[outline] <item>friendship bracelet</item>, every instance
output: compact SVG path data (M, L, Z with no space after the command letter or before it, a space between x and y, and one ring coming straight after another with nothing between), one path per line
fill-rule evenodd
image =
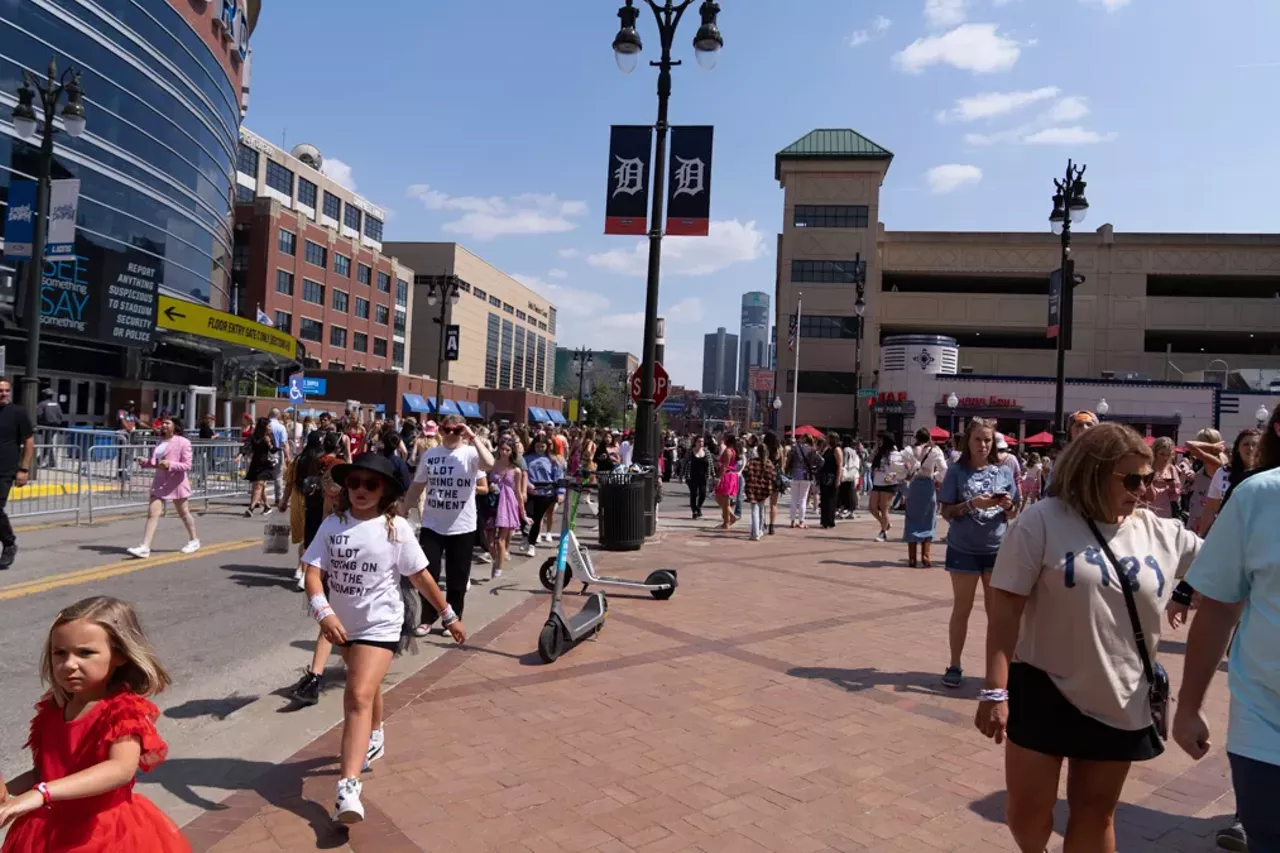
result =
M984 689L979 691L979 702L1006 702L1008 699L1008 689Z
M327 609L332 612L331 606L324 594L315 594L309 600L309 606L312 613L319 620L320 617L315 615Z
M40 782L35 786L34 790L38 792L42 798L44 808L49 809L52 805L52 797L47 785L45 782Z
M458 621L460 617L458 617L452 607L447 605L445 609L441 613L442 626L446 628Z

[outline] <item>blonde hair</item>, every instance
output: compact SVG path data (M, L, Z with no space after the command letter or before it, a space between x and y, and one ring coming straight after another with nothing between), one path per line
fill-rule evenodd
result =
M1049 497L1056 497L1089 518L1097 520L1109 520L1113 514L1110 509L1110 480L1117 464L1126 456L1137 455L1150 464L1153 458L1151 449L1137 432L1123 424L1107 422L1088 430L1068 444L1058 457L1054 468L1053 479L1048 491Z
M97 596L80 600L59 612L51 624L41 659L41 680L50 685L50 693L60 707L65 707L71 696L54 679L52 637L53 631L64 625L83 620L101 627L108 636L113 654L119 655L126 660L111 673L109 686L122 688L142 697L152 696L161 692L172 683L171 678L160 663L140 624L134 609L127 603L113 597Z
M1200 442L1214 444L1221 443L1223 440L1219 431L1212 428L1204 428L1197 433L1194 440Z

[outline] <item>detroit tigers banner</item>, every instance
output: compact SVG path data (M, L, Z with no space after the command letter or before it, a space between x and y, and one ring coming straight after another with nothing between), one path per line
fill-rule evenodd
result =
M672 236L707 236L709 232L713 133L713 126L677 126L672 129L670 162L669 167L668 210L666 234Z
M649 197L650 173L653 127L646 126L611 126L606 208L605 235L643 235L647 233L647 209Z

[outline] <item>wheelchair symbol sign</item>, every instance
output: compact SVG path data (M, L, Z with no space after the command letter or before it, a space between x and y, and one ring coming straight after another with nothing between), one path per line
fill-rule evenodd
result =
M294 374L289 377L288 392L288 398L291 403L295 404L299 404L305 401L306 397L303 386L304 378L304 374Z

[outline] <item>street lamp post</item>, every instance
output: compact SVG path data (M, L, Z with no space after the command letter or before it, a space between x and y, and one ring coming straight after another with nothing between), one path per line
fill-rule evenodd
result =
M45 246L48 224L52 167L54 154L55 116L62 95L66 93L67 101L61 112L64 131L73 138L79 137L86 127L85 112L79 72L68 67L59 77L55 60L51 58L45 81L24 70L22 83L17 90L18 102L12 110L12 124L20 139L30 140L40 126L41 133L36 214L31 258L27 265L28 283L23 305L23 319L27 333L26 362L23 380L23 405L31 417L35 416L39 393L39 352L41 325L41 293ZM34 109L37 95L43 112L38 116Z
M663 210L667 155L668 105L671 89L671 69L682 63L671 58L671 49L676 30L682 17L694 0L643 0L653 11L660 35L661 59L650 64L658 69L658 112L656 126L656 154L652 171L652 212L649 227L649 245L640 394L637 409L635 450L637 463L652 466L656 460L654 408L655 368ZM627 0L618 12L621 27L613 43L617 63L624 73L630 73L637 65L643 45L635 25L640 13L634 5L635 0ZM701 24L693 40L693 44L699 65L707 69L713 68L723 41L716 22L720 7L714 0L703 0L700 8Z
M856 297L854 305L857 326L855 344L855 386L854 420L853 425L855 438L860 436L861 388L861 351L864 328L864 317L866 308L865 293L866 266L858 252L855 256L854 269L854 282L856 290Z
M1072 224L1083 223L1089 206L1085 193L1086 182L1082 179L1087 166L1076 167L1069 159L1064 179L1055 179L1056 192L1053 197L1053 209L1049 218L1052 230L1061 236L1061 281L1059 297L1059 329L1057 337L1057 350L1054 427L1060 445L1066 442L1066 427L1064 421L1065 361L1067 339L1072 331L1075 278L1071 249Z
M427 283L428 287L427 300L429 306L440 305L438 352L438 365L436 382L435 403L437 416L441 414L442 398L442 379L444 368L448 313L450 305L456 305L460 300L460 278L455 275L429 276Z
M573 361L577 366L579 377L578 400L578 422L581 427L585 420L585 415L583 402L584 394L584 382L586 374L593 367L593 355L591 350L584 346L574 351L573 356Z
M955 412L959 402L957 395L951 391L946 400L946 404L950 411L950 430L953 441L955 440L956 422L956 417Z
M1265 405L1259 405L1258 409L1255 412L1255 419L1257 422L1258 429L1263 429L1269 417L1269 411Z

